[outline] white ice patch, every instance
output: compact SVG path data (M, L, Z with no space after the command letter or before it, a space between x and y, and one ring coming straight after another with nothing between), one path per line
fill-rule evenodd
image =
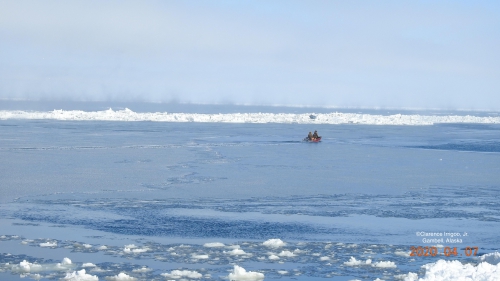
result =
M444 116L438 115L401 114L389 115L382 115L334 112L330 113L316 114L314 119L311 118L311 113L298 114L286 113L241 113L219 114L175 113L158 112L154 113L137 113L127 108L123 110L119 110L115 111L111 109L100 111L88 112L77 110L68 111L64 110L55 110L47 112L31 111L12 111L4 110L0 111L0 120L17 119L44 119L67 120L91 120L114 121L146 121L169 122L247 123L277 123L320 124L354 124L377 125L430 125L438 123L477 123L496 124L500 123L500 117L488 117L449 115Z
M71 273L67 273L65 277L61 280L74 281L98 281L98 277L94 275L86 274L86 270L84 269L83 269L79 271L75 271Z
M106 280L111 281L133 281L138 280L134 277L130 276L125 273L118 273L120 274L110 277L105 277Z
M292 252L295 254L300 254L308 252L303 250L297 249L296 249Z
M283 251L281 251L278 255L278 256L283 257L293 257L297 256L293 253L289 251L285 250Z
M277 256L273 254L271 254L268 258L268 259L273 260L278 260L281 259Z
M230 251L225 252L227 251L224 251L224 253L231 255L244 255L248 254L243 250L239 249L234 249Z
M192 254L192 258L195 259L208 259L209 257L209 255L202 255Z
M396 275L395 274L394 279L398 280L407 281L417 281L418 279L418 274L410 272L407 274L402 274Z
M371 265L372 260L370 259L365 260L367 261L358 260L355 258L351 256L349 261L343 263L344 265L351 266L369 265Z
M132 272L144 273L152 271L153 270L144 266L141 268L137 269L133 269Z
M263 243L264 246L274 248L278 248L286 245L287 244L280 239L269 239L264 242Z
M469 264L463 264L459 261L456 260L452 261L439 260L439 261L421 266L425 270L425 274L423 278L419 279L419 281L432 281L436 280L445 281L454 281L459 280L470 281L496 281L500 280L500 264L495 265L485 262L481 262L476 266Z
M40 243L39 246L42 247L57 247L57 242L47 242L43 243Z
M228 276L229 280L240 281L257 281L262 280L264 279L264 275L263 273L248 271L248 272L243 268L239 266L235 265L234 266L233 272L231 272Z
M31 263L25 260L24 260L17 265L13 265L11 268L12 272L29 273L45 271L65 271L74 267L70 259L65 257L61 263L53 264L47 264L43 265Z
M132 247L127 247L126 245L123 251L123 252L128 253L143 253L149 251L150 249L146 247L147 248L138 248L134 245L127 245L130 246L134 246Z
M395 251L394 254L398 256L406 257L410 257L411 251Z
M373 267L382 268L396 268L397 266L394 262L390 261L379 261L381 262L376 262L372 264Z
M220 247L222 247L226 246L222 243L218 242L214 242L210 243L206 243L202 246L210 248Z
M169 273L162 273L161 275L167 278L179 279L180 278L187 277L185 278L197 279L202 278L202 274L196 271L182 270L174 270Z
M23 260L23 261L18 264L20 265L13 265L11 269L12 271L17 272L25 273L32 272L36 272L41 271L43 270L41 265L28 262L25 260Z
M479 256L479 260L482 262L486 262L489 263L493 265L496 265L500 263L500 254L499 252L496 252L492 253L486 254L480 257Z

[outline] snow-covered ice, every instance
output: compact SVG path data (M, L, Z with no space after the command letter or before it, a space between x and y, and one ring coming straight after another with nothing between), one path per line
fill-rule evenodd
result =
M263 273L251 271L247 271L242 267L235 265L233 270L228 276L229 280L240 281L255 281L264 280L264 276L265 277Z
M401 114L387 115L381 115L350 113L342 113L338 112L314 114L308 113L299 114L283 113L232 113L220 114L176 113L159 112L151 113L141 113L135 112L129 109L115 110L110 108L107 110L100 111L62 110L55 110L47 112L27 111L14 111L0 110L0 120L20 119L51 120L73 120L83 121L87 120L114 121L145 121L168 122L191 122L214 123L285 123L308 124L354 124L377 125L429 125L441 123L467 123L500 124L500 117L490 117L451 115L446 116L432 115L407 115ZM316 118L311 118L312 114Z

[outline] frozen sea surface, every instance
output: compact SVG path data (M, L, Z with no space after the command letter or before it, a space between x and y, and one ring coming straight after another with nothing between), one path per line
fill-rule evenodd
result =
M230 275L237 279L240 266L257 281L260 275L247 272L263 273L266 280L310 280L328 278L339 280L418 280L429 280L431 272L454 272L463 276L484 271L482 276L497 276L500 220L499 190L500 158L500 123L457 123L411 126L344 124L161 122L74 121L8 118L0 121L0 280L18 280L21 276L37 280L119 280L128 280L125 274L138 280L222 280ZM244 112L238 107L217 108L183 108L184 113L225 114ZM452 242L424 242L424 233L459 233ZM437 246L437 256L409 256L411 246ZM458 116L495 117L494 113L420 113L421 116ZM323 138L321 143L306 143L301 141L308 131L317 130ZM330 114L306 109L287 109L298 114ZM457 248L456 254L444 255L446 247ZM274 108L268 113L279 114L281 109ZM8 108L29 112L32 108ZM376 112L361 112L371 115L384 115ZM477 253L471 255L472 247L477 247ZM391 111L383 116L400 114ZM70 111L86 108L65 108ZM41 111L52 109L34 108Z

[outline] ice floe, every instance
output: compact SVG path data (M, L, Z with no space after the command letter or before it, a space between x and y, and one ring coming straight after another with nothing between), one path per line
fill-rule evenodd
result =
M349 261L343 263L344 265L351 266L369 265L371 265L372 261L371 259L367 259L366 261L358 260L354 257L351 256Z
M263 280L265 276L264 275L263 273L250 271L247 272L244 268L237 265L234 265L234 269L233 270L228 276L229 280L240 281L256 281Z
M500 280L500 264L494 265L487 262L482 262L475 266L471 264L463 264L459 261L455 260L450 261L442 260L437 261L437 262L424 265L422 267L425 271L425 275L418 281L433 281L437 280L444 281L454 281L458 280L471 281L496 281Z
M210 243L206 243L202 246L210 248L222 247L226 246L222 243L218 242L214 242Z
M489 263L493 265L496 265L500 263L500 253L498 252L493 252L495 253L491 253L480 256L479 259L481 262L485 262Z
M96 252L78 252L76 258L87 254L85 263L75 262L66 257L58 263L44 259L0 253L0 273L11 272L24 278L85 281L90 280L127 281L134 280L217 280L226 278L230 280L263 280L265 275L271 278L286 276L300 276L299 280L316 277L331 278L337 276L351 275L353 280L357 276L369 276L370 280L432 281L441 280L471 280L498 280L500 269L499 259L500 253L495 252L476 257L464 257L459 260L440 260L430 263L420 260L409 259L406 255L405 246L391 245L348 244L317 242L284 242L280 239L271 239L264 241L240 242L222 246L212 247L205 244L165 244L137 240L135 244L124 245L131 251L148 248L148 252L143 255L128 255L123 253L124 246L108 246L104 253L117 260L127 258L126 262L107 262L99 263L91 259L91 255L101 255ZM49 241L61 245L56 249L44 249L44 251L55 251L66 250L74 252L75 248L66 246L86 244L73 241L40 239L31 241L30 245L37 250L40 242ZM177 264L178 269L166 272L158 266L158 262L165 262L166 265ZM242 266L251 266L256 270L246 271ZM231 263L234 267L229 273L227 265ZM137 264L130 264L130 260L141 261ZM2 241L16 238L5 236ZM20 242L28 239L19 238Z
M84 269L83 269L79 271L75 271L71 273L67 273L65 277L61 279L68 281L98 281L98 277L94 275L86 274L86 270Z
M373 267L384 268L396 268L397 266L394 262L390 261L379 261L381 262L376 262L372 264Z
M167 278L179 279L180 278L187 277L185 278L198 279L203 277L203 275L202 274L196 271L182 270L174 270L169 273L162 273L161 275Z
M137 278L130 276L125 273L120 273L117 275L109 277L105 277L106 280L111 281L136 281L137 279Z
M282 247L286 245L287 244L280 239L269 239L264 242L263 243L264 246L273 248L277 248Z

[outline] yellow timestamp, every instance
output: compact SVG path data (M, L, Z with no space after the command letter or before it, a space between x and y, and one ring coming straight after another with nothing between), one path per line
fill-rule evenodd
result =
M438 254L442 254L446 256L462 256L462 253L457 250L457 247L446 247L440 248L433 246L423 246L425 247L420 246L416 247L412 246L410 248L411 251L410 256L427 257L437 256ZM472 247L465 247L463 250L463 254L466 256L477 256L478 247L474 246Z

